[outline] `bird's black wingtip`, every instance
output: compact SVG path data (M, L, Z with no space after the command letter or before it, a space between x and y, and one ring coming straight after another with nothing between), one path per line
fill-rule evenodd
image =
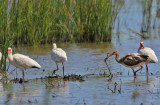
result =
M36 66L32 66L32 68L36 68L41 69L41 68Z

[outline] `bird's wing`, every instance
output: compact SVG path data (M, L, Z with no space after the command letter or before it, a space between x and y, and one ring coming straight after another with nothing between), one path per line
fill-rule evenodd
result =
M128 54L130 55L127 55L123 58L123 60L124 58L123 63L129 66L133 66L138 64L142 62L138 59L141 57L137 56L133 55L135 54Z
M20 67L26 69L35 67L40 68L42 67L35 61L27 56L20 54L14 54L13 56L13 60L14 64L17 64L14 66L18 66L20 69Z
M138 53L144 55L148 55L151 60L151 63L155 63L159 61L158 60L157 57L155 53L152 49L148 47L144 47L144 48L139 49L141 48L138 49Z
M63 49L58 48L57 49L53 49L51 52L51 56L52 60L57 61L58 61L62 60L67 61L67 56L65 52L66 51L61 50Z
M55 49L58 51L56 52L60 52L62 56L66 56L66 52L60 48Z
M152 50L152 49L148 47L143 47L145 48L138 49L138 53L145 55L154 54L156 53Z
M137 56L141 54L138 53L132 53L133 56Z
M138 55L138 58L136 59L143 59L141 60L145 61L149 59L149 56L147 55Z

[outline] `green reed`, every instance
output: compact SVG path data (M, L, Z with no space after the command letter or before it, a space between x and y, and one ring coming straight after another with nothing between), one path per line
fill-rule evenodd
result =
M14 0L10 5L8 1L1 1L0 8L4 13L0 15L1 21L5 16L5 26L2 20L0 23L2 29L6 28L4 33L1 32L0 37L5 36L5 38L11 38L6 40L12 40L14 44L18 45L22 43L23 44L34 45L39 44L50 43L60 41L67 42L65 41L85 42L83 41L95 42L110 41L111 39L112 29L118 12L119 2L114 2L110 0L18 0ZM4 45L3 40L0 40L0 43ZM10 9L7 8L9 4Z
M7 51L8 47L12 45L12 43L11 34L12 34L10 26L11 25L9 21L9 18L7 18L8 14L7 15L8 2L4 1L0 1L0 21L1 19L0 24L0 45L2 56L2 58L0 62L0 70L5 70L6 68L7 55L8 55Z
M5 69L7 56L8 55L7 50L8 47L12 47L12 45L17 45L22 44L33 45L49 43L56 42L96 42L111 41L112 29L114 25L115 20L118 13L119 4L119 0L62 0L8 0L1 0L0 3L0 45L1 51L3 55L0 65L0 70Z

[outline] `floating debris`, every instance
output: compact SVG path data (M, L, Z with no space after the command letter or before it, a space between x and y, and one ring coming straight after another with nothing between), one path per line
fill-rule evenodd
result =
M52 76L48 75L50 76L46 76L46 78L62 78L62 77L58 75Z
M22 83L23 81L23 79L22 78L18 79L19 78L14 78L14 79L10 81L13 81L15 83ZM29 81L24 81L24 83L27 83Z
M70 75L65 75L63 79L63 80L68 81L78 81L82 82L86 80L83 79L83 76L79 75L72 74Z
M81 75L69 74L71 75L66 75L63 77L58 75L52 76L46 76L46 78L63 78L64 81L78 81L83 82L84 81L83 77L85 77Z

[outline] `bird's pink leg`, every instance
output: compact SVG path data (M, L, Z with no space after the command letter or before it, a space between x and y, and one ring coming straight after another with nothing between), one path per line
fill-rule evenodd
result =
M134 76L136 76L136 72L134 72Z
M59 70L58 65L58 63L56 63L57 69L55 71L54 69L52 75L56 73L55 72Z
M143 66L140 67L142 68L137 69L139 70L134 71L134 76L136 76L136 72L137 72L143 68Z
M23 71L23 84L24 82L24 69Z
M63 78L64 76L64 65L62 61L63 69Z
M59 70L58 65L56 62L57 68L57 70Z
M146 66L146 75L149 75L147 63Z
M132 68L134 75L135 76L136 76L136 72L134 72L134 68Z

